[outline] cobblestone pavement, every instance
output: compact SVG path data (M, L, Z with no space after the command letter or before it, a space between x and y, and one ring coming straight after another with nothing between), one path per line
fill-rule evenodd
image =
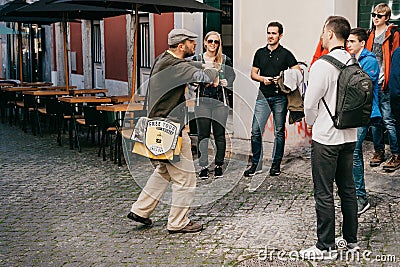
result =
M237 177L237 182L231 191L216 201L193 209L191 213L191 219L202 221L206 227L201 233L168 235L166 224L169 208L161 202L152 216L154 227L147 228L127 219L126 215L140 190L125 164L121 167L97 157L97 148L83 141L83 153L68 149L67 135L63 136L63 147L57 146L56 136L45 132L43 137L33 136L7 124L0 124L0 266L229 266L233 265L246 266L399 266L400 258L400 193L398 189L400 184L399 171L387 175L380 167L372 169L367 166L366 175L368 192L372 206L359 220L359 242L363 251L370 251L369 258L346 261L342 259L334 262L315 262L293 261L296 251L316 243L316 223L310 166L309 149L287 148L281 176L277 177L268 177L265 172L253 178ZM341 215L337 208L337 236L340 236ZM231 160L235 168L244 168L246 162ZM143 171L143 180L148 175ZM198 181L200 187L205 181Z

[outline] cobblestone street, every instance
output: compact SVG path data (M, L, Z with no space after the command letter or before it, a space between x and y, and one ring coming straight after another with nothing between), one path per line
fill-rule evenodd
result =
M234 265L245 266L400 266L400 169L392 173L383 172L382 167L370 168L366 160L366 185L372 207L359 218L359 243L363 251L370 250L369 256L356 260L345 260L313 262L293 261L288 253L316 244L316 219L308 148L287 148L280 177L269 177L266 171L252 179L244 177L232 177L236 182L231 191L215 201L192 209L190 219L203 222L206 229L199 233L169 235L166 229L169 206L161 202L151 217L154 222L152 227L146 228L126 218L129 209L141 190L125 164L121 167L108 160L104 162L97 155L98 147L85 141L86 136L82 136L82 153L69 149L67 135L63 135L63 146L57 146L56 135L45 132L43 137L34 136L29 132L25 133L18 127L0 123L0 266L230 266ZM231 159L233 172L227 172L226 176L240 174L247 164L239 159ZM341 218L340 210L336 209L337 236L341 236L340 227ZM364 156L367 160L371 155L371 144L366 143ZM142 179L147 179L147 173L137 170ZM268 255L267 259L256 258L264 253ZM207 182L198 180L198 186ZM268 162L263 169L269 169ZM253 187L259 178L259 185ZM279 251L283 257L277 257Z

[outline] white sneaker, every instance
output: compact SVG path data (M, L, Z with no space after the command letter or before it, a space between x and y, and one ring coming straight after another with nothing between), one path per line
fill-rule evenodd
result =
M312 246L312 247L302 250L299 253L302 259L307 260L333 260L337 259L338 255L337 250L321 250L316 247L317 246Z
M359 247L358 243L347 243L347 241L342 237L338 237L336 238L335 239L335 243L339 251L340 250L346 250L351 252L355 252L360 251L360 247Z
M348 243L346 247L348 251L355 252L360 251L361 249L358 244L359 243Z

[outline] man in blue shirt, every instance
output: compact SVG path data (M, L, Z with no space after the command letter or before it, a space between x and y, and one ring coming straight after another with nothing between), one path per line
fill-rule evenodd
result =
M366 30L359 28L355 28L350 31L349 37L347 40L347 48L349 52L357 58L362 68L371 78L373 85L373 101L371 117L371 123L378 122L382 119L382 116L379 107L379 98L378 100L379 87L378 83L380 71L378 62L374 53L367 50L365 46L368 36ZM353 157L353 174L356 190L358 209L358 214L364 213L370 206L366 195L364 175L364 164L363 159L362 144L367 134L369 126L357 128L357 141Z

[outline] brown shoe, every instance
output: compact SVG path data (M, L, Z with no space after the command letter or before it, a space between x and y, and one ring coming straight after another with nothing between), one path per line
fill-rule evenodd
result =
M193 233L198 232L202 230L203 230L203 225L200 223L195 223L191 221L185 226L185 227L179 230L168 230L169 234L182 233Z
M387 163L384 164L383 169L384 170L387 172L391 172L396 170L396 169L400 168L400 156L393 153L390 159Z
M370 161L370 166L372 167L376 167L378 166L385 161L385 154L384 150L380 151L376 151L373 156L373 157Z
M130 213L126 216L130 219L140 223L144 224L148 226L152 225L152 221L151 219L142 217L132 212L128 212Z

